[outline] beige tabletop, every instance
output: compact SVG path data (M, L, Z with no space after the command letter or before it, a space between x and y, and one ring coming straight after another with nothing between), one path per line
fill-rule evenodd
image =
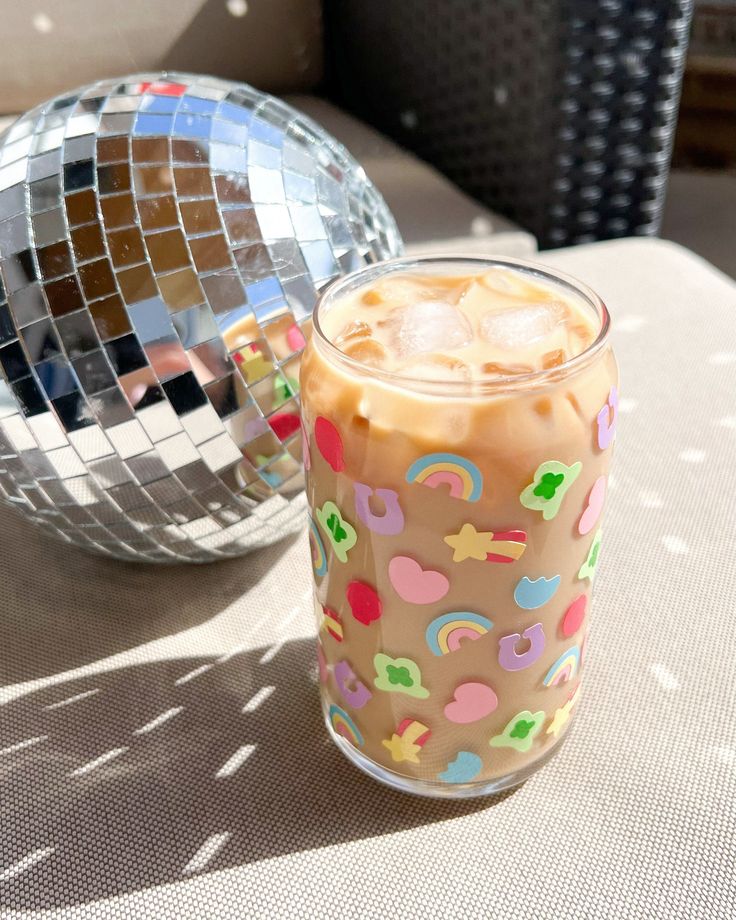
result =
M303 535L246 558L204 567L151 568L97 559L47 541L11 512L0 511L3 558L0 605L0 917L5 918L382 918L501 918L510 920L660 918L733 920L736 904L736 284L690 253L662 241L628 240L539 255L541 260L576 275L598 290L610 306L622 379L621 414L584 692L575 729L557 759L521 788L497 798L457 804L416 799L380 788L347 763L327 739L318 705L312 631L308 548Z

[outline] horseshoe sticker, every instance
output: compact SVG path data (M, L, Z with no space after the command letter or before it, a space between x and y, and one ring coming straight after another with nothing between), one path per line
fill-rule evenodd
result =
M499 641L499 652L498 657L499 663L504 670L511 671L523 670L536 662L543 652L545 645L545 637L543 627L540 622L524 630L521 634L516 633L503 637ZM529 649L521 654L517 653L516 646L523 638L530 643Z
M335 681L340 692L346 703L355 709L359 709L366 705L373 695L368 688L357 678L348 662L344 660L336 663L333 670Z
M369 486L355 481L354 485L355 495L355 507L358 518L373 532L381 535L388 536L400 534L404 528L404 516L399 503L398 494L394 490L381 488L373 489ZM383 515L376 515L371 510L369 502L371 495L378 496L385 508Z
M617 386L613 385L611 388L606 402L599 412L596 419L597 425L597 444L600 450L604 451L612 444L615 437L619 407Z

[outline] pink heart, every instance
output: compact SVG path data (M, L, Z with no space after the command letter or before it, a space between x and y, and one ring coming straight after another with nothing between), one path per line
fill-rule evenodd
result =
M412 558L405 556L395 556L390 560L388 568L389 578L395 590L404 601L416 604L430 604L439 600L445 596L449 589L449 581L446 576L439 572L432 570L425 570Z
M452 722L465 724L478 721L494 711L498 703L497 697L493 689L484 684L477 682L469 682L460 685L456 688L453 700L445 706L444 711L446 718Z
M584 535L591 531L600 517L603 508L606 492L606 476L600 476L594 484L590 492L587 503L579 522L578 526L578 530L581 535Z

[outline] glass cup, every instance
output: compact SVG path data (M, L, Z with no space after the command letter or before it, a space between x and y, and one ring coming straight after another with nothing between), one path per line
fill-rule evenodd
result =
M427 796L462 797L490 794L522 782L550 759L564 741L579 701L593 583L601 539L600 523L617 414L617 365L609 343L609 313L600 298L586 286L555 271L512 259L420 258L374 264L340 280L326 291L314 313L312 335L301 364L301 388L321 691L327 729L345 755L367 773L392 787ZM514 270L577 301L594 325L595 338L584 352L548 370L471 381L418 380L359 363L330 343L323 330L323 319L342 298L393 273L476 274L496 267Z

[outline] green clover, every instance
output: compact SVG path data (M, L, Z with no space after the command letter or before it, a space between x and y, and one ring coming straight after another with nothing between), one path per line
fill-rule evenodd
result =
M386 672L390 683L394 685L400 685L406 687L411 687L414 682L407 667L397 667L389 664L386 668Z
M534 488L533 493L536 496L540 496L545 499L549 500L553 498L558 486L564 482L564 474L545 473L542 477L538 485Z
M422 686L420 669L415 662L407 658L393 658L383 653L377 653L374 657L374 665L377 675L373 684L379 689L389 692L402 693L421 699L426 699L429 695L429 691Z
M582 470L582 464L579 460L570 466L554 459L543 463L537 468L532 481L522 492L520 496L520 503L528 509L540 511L545 521L553 519L558 512L565 494L577 478Z
M289 377L285 377L281 374L277 374L274 378L273 386L274 394L274 408L278 408L286 402L298 392L298 382L294 379Z
M595 576L599 557L602 538L602 532L600 528L596 533L594 537L586 558L578 572L577 576L579 580L588 579L592 582Z
M527 721L522 719L516 723L510 733L510 737L514 738L525 739L529 733L533 728L535 724L533 721Z
M321 508L315 511L315 517L326 534L333 549L336 558L343 563L347 562L348 551L354 547L357 541L357 533L350 523L344 519L337 505L331 501L326 501Z
M491 738L488 744L492 747L509 747L523 753L527 752L531 749L534 738L540 731L546 716L544 710L533 713L529 711L522 711L510 720L500 734Z
M328 529L332 534L334 541L338 543L344 541L348 536L347 530L341 525L339 516L333 513L326 521L326 525Z

